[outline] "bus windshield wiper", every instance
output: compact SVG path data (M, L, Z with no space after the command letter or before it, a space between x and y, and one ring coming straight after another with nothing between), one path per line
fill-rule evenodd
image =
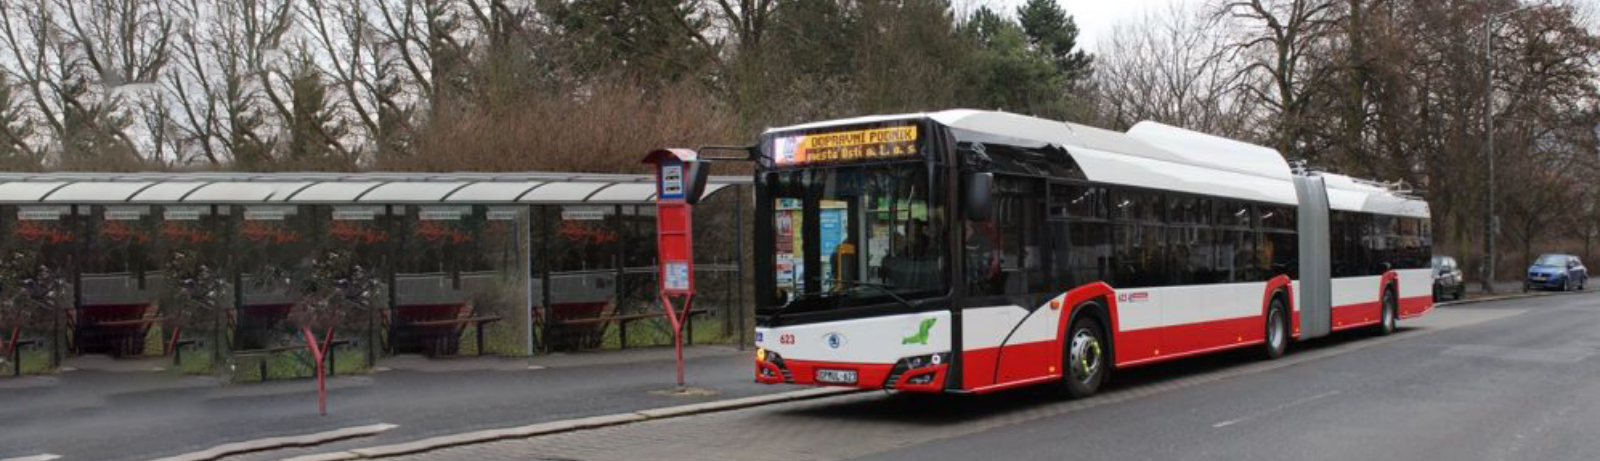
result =
M891 285L873 282L841 279L834 279L833 282L859 287L867 287L876 289L908 308L913 310L918 309L914 304L892 291L897 287Z
M873 282L848 280L842 279L832 279L828 281L854 287L863 287L874 288L886 295L890 297L898 303L911 309L917 309L916 305L893 291L896 287L891 285ZM796 294L794 299L798 300L801 299L813 298L835 294L835 292L826 290L805 292ZM779 316L783 312L787 312L787 304L779 309Z

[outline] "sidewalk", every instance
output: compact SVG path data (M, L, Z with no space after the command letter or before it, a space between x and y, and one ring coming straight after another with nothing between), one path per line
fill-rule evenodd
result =
M1472 282L1466 285L1466 292L1461 302L1472 302L1497 299L1559 294L1559 291L1543 291L1537 290L1524 293L1522 283L1518 281L1501 281L1495 283L1495 293L1491 294L1484 291L1481 282ZM1443 304L1450 304L1457 301L1447 297Z
M1522 293L1522 283L1518 281L1500 281L1494 283L1495 291L1495 295L1502 295ZM1478 282L1474 281L1467 284L1466 291L1467 298L1488 295L1484 292L1482 282Z
M686 350L688 385L709 391L705 395L675 396L660 392L673 388L674 366L670 347L532 357L430 360L403 356L382 361L378 372L370 374L329 379L329 416L317 416L314 381L298 380L228 386L205 386L204 379L177 379L159 374L89 370L65 372L47 385L0 390L0 442L0 458L50 453L68 460L144 460L198 451L224 443L377 424L393 424L399 426L378 435L318 446L226 458L230 460L277 459L304 454L398 442L479 429L489 429L792 391L794 387L753 384L750 353L725 346L699 346Z

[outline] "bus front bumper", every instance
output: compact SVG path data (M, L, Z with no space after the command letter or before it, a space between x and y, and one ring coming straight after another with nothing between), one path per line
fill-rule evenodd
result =
M949 370L948 353L906 358L892 364L847 363L804 360L787 360L772 352L761 350L757 354L755 374L756 382L768 384L794 384L820 386L852 387L864 389L886 389L919 392L940 392L945 388L946 376Z

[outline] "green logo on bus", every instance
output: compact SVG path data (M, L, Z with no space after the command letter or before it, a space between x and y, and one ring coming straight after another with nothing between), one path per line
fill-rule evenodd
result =
M935 325L937 318L928 318L921 321L918 332L916 334L905 337L901 340L903 345L916 344L927 345L931 328Z

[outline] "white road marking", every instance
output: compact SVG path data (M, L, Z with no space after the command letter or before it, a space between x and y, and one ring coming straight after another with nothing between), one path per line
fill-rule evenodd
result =
M52 454L38 454L29 456L0 459L0 461L48 461L61 458L61 456Z
M1221 428L1226 427L1254 419L1274 413L1293 407L1341 394L1341 391L1330 391L1290 402L1262 411L1250 414L1237 419L1220 422L1213 425L1213 428Z

